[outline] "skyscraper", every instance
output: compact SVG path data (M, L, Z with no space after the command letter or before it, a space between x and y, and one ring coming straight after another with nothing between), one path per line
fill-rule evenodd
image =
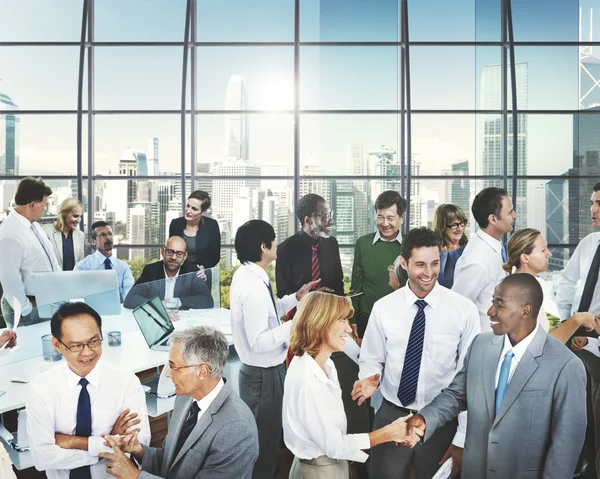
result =
M451 164L451 171L454 178L451 182L450 189L450 202L460 207L467 216L469 216L470 206L470 183L468 179L460 178L469 175L469 165L467 160L458 162Z
M556 179L549 181L545 184L545 207L546 227L544 233L549 244L556 244L569 243L569 183L566 177L568 173L564 173L565 179ZM553 255L549 260L549 270L554 271L562 270L566 264L568 257L567 252L563 249L553 250Z
M227 148L226 155L227 159L231 161L242 160L248 160L248 141L249 137L248 132L248 115L242 111L247 110L247 97L244 79L241 75L234 75L230 77L227 87L225 109L234 112L225 114L225 136Z
M152 137L148 140L147 147L147 153L146 153L148 164L148 170L147 174L150 176L157 176L160 174L159 165L159 139L156 137Z
M18 139L19 125L20 121L17 115L13 113L0 113L0 175L9 176L15 176L19 174L19 148ZM0 92L0 110L18 111L18 107L9 96Z
M123 153L119 161L119 175L129 177L133 177L138 176L138 160L133 151L128 147ZM133 202L137 200L137 180L133 179L127 179L127 203Z

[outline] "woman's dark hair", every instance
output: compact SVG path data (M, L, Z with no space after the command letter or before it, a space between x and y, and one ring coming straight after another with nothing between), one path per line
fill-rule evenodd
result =
M209 209L211 205L211 199L208 193L204 191L200 190L197 190L193 192L188 196L188 200L191 199L195 199L200 201L201 203L201 209L203 212Z
M235 238L235 249L238 259L241 263L248 262L258 263L262 258L262 254L261 245L264 244L269 250L276 236L273 227L268 223L262 220L255 219L247 222L238 228Z
M66 302L60 306L58 310L54 314L51 319L50 324L52 336L60 340L62 337L62 324L63 320L73 317L84 315L89 315L95 320L100 331L102 326L102 321L100 315L95 310L85 303L81 302Z

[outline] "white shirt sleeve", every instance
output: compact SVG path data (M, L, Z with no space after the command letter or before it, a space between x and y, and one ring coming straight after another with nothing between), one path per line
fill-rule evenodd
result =
M363 339L361 346L361 352L359 360L359 379L363 379L376 374L381 374L383 369L383 363L385 362L386 340L385 334L383 330L377 306L375 305L372 310Z
M121 290L122 300L124 301L135 282L134 278L133 278L131 270L128 264L126 262L123 267L125 267L123 281L121 285Z
M358 434L344 434L331 420L327 405L329 400L322 388L311 384L300 389L300 393L297 399L297 409L298 417L303 419L303 425L307 434L319 449L325 452L330 459L343 459L361 462L365 462L369 456L361 450L370 448L370 441L368 433Z
M482 266L476 263L472 263L461 269L456 271L452 288L452 291L454 291L466 298L471 300L475 304L477 304L477 300L489 278L487 270ZM493 299L490 296L490 307Z
M18 240L8 237L0 239L0 249L3 253L3 257L0 263L0 282L3 288L4 296L12 308L13 306L13 298L16 297L20 302L22 306L22 314L27 316L32 310L32 305L25 293L25 288L21 274L21 265L24 258L23 246Z
M582 241L576 248L563 271L561 272L556 294L556 303L561 321L564 321L571 316L572 309L578 282L581 276L580 265L582 251L584 244Z
M54 469L72 469L88 465L92 465L98 462L98 458L87 451L76 449L64 449L55 444L55 426L51 410L43 399L43 391L37 391L34 386L30 385L29 397L27 401L27 429L33 461L36 469L42 471Z
M271 351L289 342L291 328L293 321L289 321L274 328L269 328L269 316L271 309L271 301L265 301L263 296L253 291L249 291L245 296L242 306L244 322L244 330L250 347L253 352L264 352ZM276 304L281 303L289 303L289 297L294 295L288 295L280 300L276 300Z

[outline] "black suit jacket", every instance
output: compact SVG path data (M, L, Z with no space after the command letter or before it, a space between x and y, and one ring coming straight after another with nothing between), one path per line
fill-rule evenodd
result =
M179 298L182 304L182 309L204 309L214 307L214 302L209 289L205 281L195 275L199 271L194 264L186 260L180 269L175 285L174 292L174 297ZM162 260L145 266L139 278L129 292L124 302L125 308L134 308L142 304L148 300L157 296L164 301L165 291L165 274Z
M197 264L202 265L206 268L212 268L218 264L220 260L221 238L218 222L211 218L204 216L200 224L196 236L196 246ZM185 217L180 217L172 220L169 229L169 237L175 236L184 237L184 230L186 226L186 222Z
M313 240L301 230L300 232L288 238L278 246L276 266L276 275L277 295L281 298L286 295L294 293L303 285L312 280L312 248ZM344 295L343 278L338 242L335 237L319 239L318 259L321 275L321 282L317 288L326 287L333 289L337 295Z

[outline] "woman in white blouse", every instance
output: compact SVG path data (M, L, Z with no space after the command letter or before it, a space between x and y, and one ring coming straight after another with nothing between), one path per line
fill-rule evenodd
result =
M345 434L347 426L336 369L330 357L333 352L344 350L344 344L352 330L348 323L354 312L349 298L321 292L311 292L300 302L291 333L290 348L295 355L286 374L283 403L283 427L286 446L295 456L289 479L311 479L315 478L346 479L350 477L348 461L365 462L368 457L364 450L385 442L395 442L412 448L419 436L407 436L406 416L376 431L362 434Z
M510 237L507 247L508 262L502 266L509 273L527 273L536 277L547 269L549 259L552 255L548 247L547 242L538 229L526 228L517 231ZM573 315L549 334L565 344L580 326L589 331L600 328L592 313L582 312ZM538 322L547 332L549 328L549 323L543 304L538 315Z

